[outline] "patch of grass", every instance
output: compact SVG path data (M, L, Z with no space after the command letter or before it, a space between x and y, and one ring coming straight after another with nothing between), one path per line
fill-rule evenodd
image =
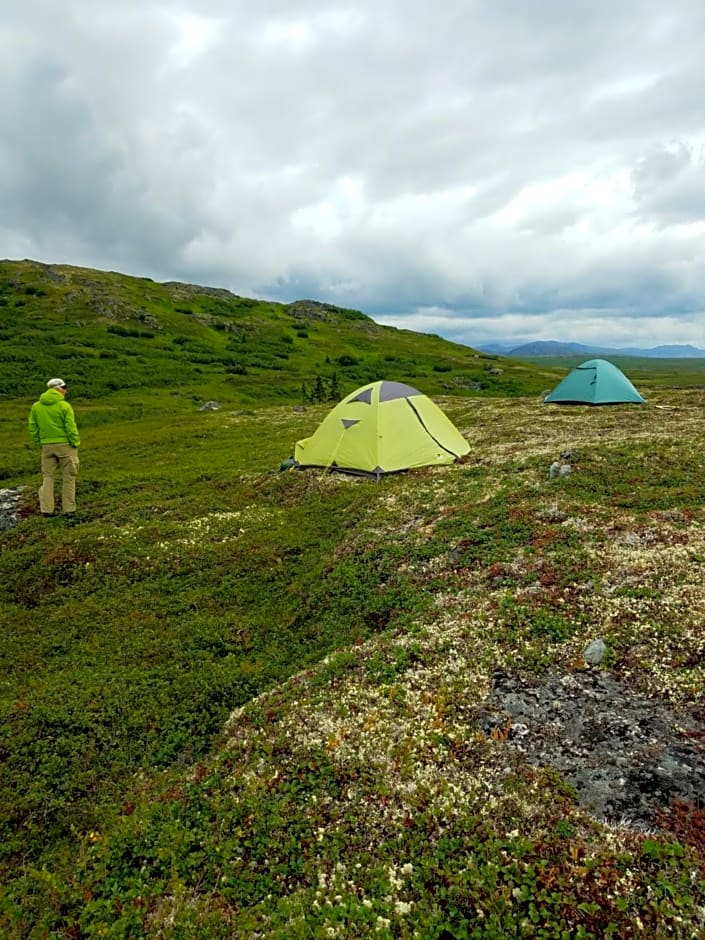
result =
M664 812L664 831L648 835L591 820L555 773L524 767L500 739L483 740L475 723L496 666L574 671L587 642L599 634L610 644L610 667L645 695L695 708L702 691L705 521L695 478L679 466L671 409L677 409L679 433L696 448L705 443L701 398L695 393L662 393L663 410L554 411L531 399L444 398L440 403L472 444L469 462L370 481L315 471L276 471L296 440L309 435L329 408L254 404L201 413L198 392L169 387L146 394L123 388L103 398L73 400L84 436L78 504L86 519L78 527L36 516L37 454L22 437L28 402L11 400L0 416L0 431L7 433L11 483L27 483L21 524L0 538L0 597L6 624L0 636L0 749L4 766L0 786L0 929L5 936L383 937L514 936L629 937L639 920L646 935L698 936L704 903L702 840L686 838L690 808ZM573 475L551 480L549 464L570 447L578 454ZM191 296L178 316L189 322L204 308ZM253 308L242 304L230 316L242 326ZM141 285L155 295L144 308L158 309L159 286ZM655 473L640 469L648 455Z

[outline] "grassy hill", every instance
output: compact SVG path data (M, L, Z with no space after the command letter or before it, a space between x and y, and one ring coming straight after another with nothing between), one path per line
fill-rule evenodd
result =
M490 358L526 392L502 396L496 388L444 390L448 375L433 368L453 362L451 376L484 374L485 359L440 340L377 327L361 315L328 310L298 337L286 308L266 304L251 326L272 337L292 336L288 398L268 385L279 370L254 365L247 375L226 372L221 360L193 365L176 338L193 335L204 349L219 350L229 333L168 307L165 287L118 276L56 268L72 282L54 282L41 266L24 262L3 277L13 327L3 326L17 389L3 400L4 486L25 485L21 523L0 536L0 934L9 938L255 938L692 937L705 933L705 776L690 774L694 798L659 784L659 768L698 759L705 733L702 713L705 528L701 473L691 456L705 447L703 391L670 388L653 375L647 407L563 408L541 405L521 365ZM311 433L330 406L321 403L297 412L298 386L342 355L380 363L401 350L472 446L469 462L368 481L314 471L276 471L296 440ZM550 721L521 738L507 712L492 704L500 675L544 687L574 689L606 677L646 714L671 714L672 749L647 738L640 762L623 765L624 778L640 781L629 813L601 816L552 761ZM36 515L37 455L23 437L28 401L47 372L66 376L84 440L78 495L85 521L74 527ZM84 275L132 310L151 301L163 328L89 311L94 288L81 295L85 314L57 312ZM622 722L607 743L626 760L639 729ZM74 374L56 365L63 335L67 352L90 340ZM587 667L582 652L598 636L608 647L602 667ZM586 727L573 755L579 771L592 752ZM165 382L174 353L189 382ZM110 326L155 332L152 338L108 332ZM198 412L203 398L221 398L221 411ZM548 468L567 459L573 472L552 477Z
M333 379L342 394L375 379L402 379L429 394L453 391L492 394L537 394L547 387L547 377L532 365L499 362L498 358L433 336L381 326L362 313L308 300L285 305L236 296L226 290L176 283L158 284L146 279L80 268L27 261L1 261L0 266L0 354L3 364L2 396L11 398L35 394L39 377L56 373L70 382L75 398L100 399L117 391L142 391L161 404L165 394L237 404L301 400L303 385L310 394L318 376L328 390Z

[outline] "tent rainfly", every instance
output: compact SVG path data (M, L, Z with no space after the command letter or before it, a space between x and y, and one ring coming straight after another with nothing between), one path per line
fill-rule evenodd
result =
M314 466L373 475L378 479L383 474L427 465L450 464L469 452L469 444L439 407L424 394L402 382L378 381L360 388L342 400L326 417L312 436L296 443L294 458L297 466Z
M544 403L600 405L628 403L646 403L644 399L634 386L618 367L603 359L594 359L583 362L571 371L551 393L544 398Z

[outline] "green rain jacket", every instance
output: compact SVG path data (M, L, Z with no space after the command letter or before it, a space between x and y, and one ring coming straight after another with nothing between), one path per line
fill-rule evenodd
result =
M28 424L29 433L34 443L39 445L61 443L67 443L74 447L80 447L80 438L72 407L56 389L50 389L42 394L37 402L33 404L30 412Z

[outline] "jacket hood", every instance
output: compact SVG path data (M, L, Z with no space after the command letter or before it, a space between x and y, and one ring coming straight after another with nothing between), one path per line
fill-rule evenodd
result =
M61 393L54 389L50 389L41 394L39 400L43 405L48 406L55 404L64 400L64 397Z

